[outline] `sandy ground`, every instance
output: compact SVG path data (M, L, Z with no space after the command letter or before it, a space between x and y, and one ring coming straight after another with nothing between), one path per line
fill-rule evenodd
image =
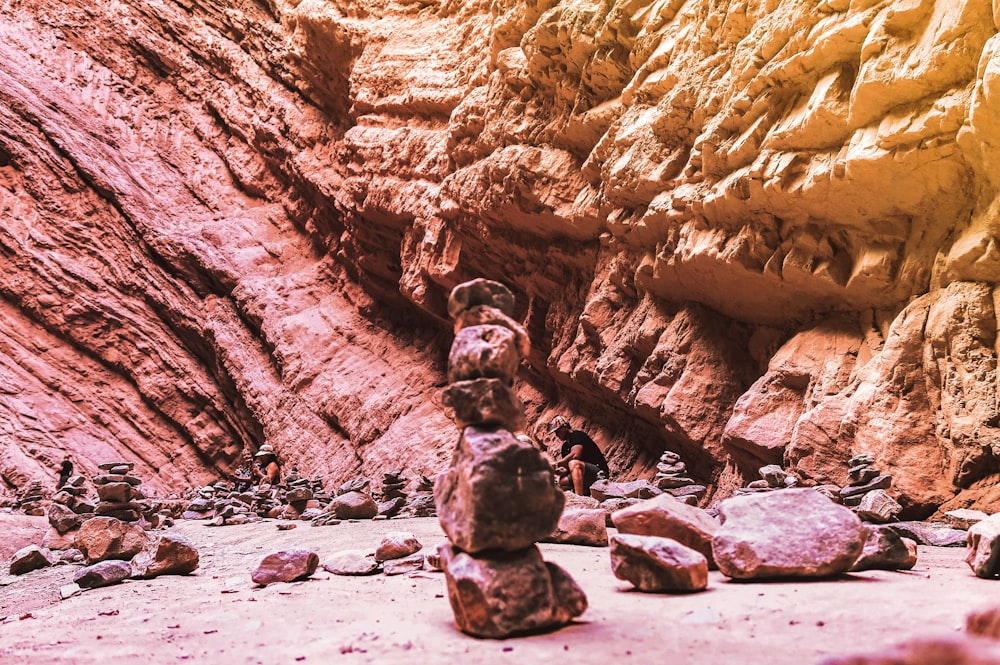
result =
M831 580L804 582L736 583L714 571L707 591L689 595L655 595L636 592L611 574L607 548L541 544L545 557L568 570L587 593L590 606L577 623L552 633L504 640L468 638L454 627L442 573L426 571L399 576L341 577L320 570L311 580L256 589L248 575L266 553L297 546L315 550L322 559L344 548L375 548L385 532L401 530L415 533L428 551L444 539L435 518L354 522L320 528L297 522L297 528L280 532L275 521L217 528L188 520L173 528L194 541L201 554L201 568L191 577L168 576L87 591L60 601L59 587L70 582L76 566L59 566L15 577L0 574L0 664L57 663L329 663L541 663L554 657L567 662L801 664L962 629L968 611L989 606L1000 583L976 578L964 562L964 548L921 548L917 568L908 572L865 572ZM11 518L0 516L1 530Z

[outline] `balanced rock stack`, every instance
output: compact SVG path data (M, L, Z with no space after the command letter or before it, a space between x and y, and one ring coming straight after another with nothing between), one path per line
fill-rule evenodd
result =
M142 512L148 507L140 502L145 498L139 486L142 481L131 474L134 463L117 461L99 464L98 469L104 472L91 478L96 488L99 500L94 513L100 516L114 517L124 522L134 522L139 520Z
M586 596L571 577L558 566L544 561L535 543L550 535L558 524L565 498L556 486L550 466L535 447L516 438L513 433L525 428L524 408L511 387L521 358L531 350L526 330L513 319L513 294L500 283L479 279L456 286L449 297L448 312L455 320L456 336L449 356L448 385L442 402L452 408L462 432L450 468L439 475L434 491L440 523L450 542L439 546L440 561L446 576L448 595L459 629L471 635L498 639L521 633L565 625L587 608Z
M891 475L883 474L872 466L875 460L873 455L866 453L854 456L848 462L848 484L839 491L839 499L845 505L855 507L855 511L865 521L883 523L894 520L902 510L900 504L890 497L886 491L891 485Z
M86 498L87 493L87 489L85 485L86 479L84 475L77 475L69 478L66 482L52 498L53 502L60 504L68 508L74 513L80 515L88 515L94 513L96 507L96 503Z
M411 491L402 509L397 514L398 517L433 517L437 515L433 492L434 490L433 481L428 477L421 475L416 487Z
M686 465L677 453L670 451L665 451L661 456L656 468L657 472L651 480L651 484L658 489L690 505L695 505L705 495L707 488L686 475L687 471Z
M762 479L749 483L747 486L736 491L736 495L744 495L771 491L790 488L798 486L798 478L792 474L782 469L780 466L772 464L761 467L758 471Z
M379 515L392 516L398 514L406 503L406 494L404 489L409 479L402 477L402 470L383 473L382 492L381 502L379 504Z
M41 481L36 480L29 483L19 494L17 498L17 505L26 515L37 516L44 516L46 513L43 503L47 497L44 486Z

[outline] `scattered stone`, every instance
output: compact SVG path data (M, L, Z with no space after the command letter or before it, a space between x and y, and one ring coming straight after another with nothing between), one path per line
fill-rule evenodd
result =
M555 564L544 562L536 546L513 552L498 552L488 558L476 557L445 543L439 549L447 582L448 596L458 627L464 632L473 636L499 639L523 633L564 625L584 612L587 606L586 597L569 575Z
M333 498L327 507L326 512L332 514L338 519L373 519L378 513L378 505L371 496L366 493L358 491L350 491Z
M379 563L370 552L355 549L342 551L336 553L323 563L323 569L336 575L355 576L363 576L373 574L379 570Z
M47 515L49 523L59 534L64 534L78 528L85 519L75 512L67 506L60 503L54 503L49 506Z
M407 557L419 551L423 546L412 533L404 532L391 532L384 535L375 553L375 560L381 562Z
M314 552L302 549L293 549L276 552L266 556L251 574L252 581L259 586L266 586L273 583L284 582L290 582L307 578L314 573L319 563L319 556Z
M902 510L902 506L896 501L883 489L876 489L863 495L855 511L862 520L878 524L883 524L895 520Z
M541 542L573 544L596 547L608 547L608 535L606 523L606 512L602 509L592 509L568 509L564 510L554 531Z
M889 525L901 535L911 539L921 545L926 545L944 547L965 547L967 538L967 531L953 528L942 522L929 522L910 521L906 522L895 522Z
M383 566L383 571L386 575L391 576L415 572L423 569L424 565L424 555L418 552L404 557L384 561Z
M83 589L103 587L118 583L130 577L132 570L131 566L128 562L119 560L105 560L77 571L73 578L73 582Z
M131 561L133 577L145 579L167 574L176 575L186 575L191 573L199 567L199 554L196 548L183 535L166 533L158 536L141 552L135 555Z
M901 536L895 530L885 525L865 525L866 538L861 554L849 570L856 572L875 569L890 570L908 570L913 568L917 561L917 545L915 541Z
M944 523L953 528L967 530L975 524L988 518L988 514L982 511L966 509L960 509L946 512L943 516Z
M54 558L50 552L35 545L30 545L17 551L13 556L10 562L9 571L11 575L21 575L39 569L53 565Z
M790 577L819 577L835 575L848 571L861 553L865 537L860 519L850 510L832 502L826 497L810 489L792 489L782 491L735 497L724 501L718 506L722 523L712 539L713 557L720 570L727 576L740 579Z
M75 583L70 583L60 587L60 596L61 600L65 600L80 593L83 589L79 585Z
M705 590L708 580L708 561L702 554L669 538L628 534L616 534L611 537L610 548L612 571L617 578L630 582L639 590L647 592L688 592Z
M76 539L77 546L90 564L110 559L129 560L147 545L149 538L141 526L134 523L127 523L112 517L96 517L83 522Z
M820 665L993 665L1000 663L1000 643L986 637L948 636L926 639L916 639L903 644L890 647L868 654L832 658L821 661Z
M435 497L441 526L452 543L465 552L474 553L492 549L522 550L552 533L557 524L563 508L563 493L555 486L549 465L536 448L520 441L508 431L466 427L463 432L450 468L441 474L435 484Z
M661 537L674 540L701 553L707 560L711 570L716 568L712 552L712 539L719 527L719 523L702 509L688 505L668 495L663 495L614 512L610 518L620 533Z

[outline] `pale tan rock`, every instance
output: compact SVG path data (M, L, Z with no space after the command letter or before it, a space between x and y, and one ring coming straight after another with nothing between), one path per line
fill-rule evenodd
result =
M702 554L706 559L711 569L716 568L712 552L712 539L719 527L719 522L702 509L689 505L668 495L661 495L614 512L610 517L619 533L661 537L676 541Z
M612 570L617 578L628 581L641 591L650 592L689 592L705 590L708 583L708 560L698 552L671 539L654 536L643 536L631 534L616 534L610 538L610 551Z
M390 532L384 535L375 552L375 560L378 562L384 562L393 559L397 559L409 556L417 552L422 549L422 545L412 533L398 531L400 532Z
M994 515L986 519L978 522L969 528L967 536L967 554L966 561L977 577L992 578L1000 577L1000 515Z

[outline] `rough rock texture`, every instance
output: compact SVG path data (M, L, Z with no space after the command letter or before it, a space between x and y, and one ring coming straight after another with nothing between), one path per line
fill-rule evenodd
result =
M664 494L622 509L612 513L611 518L619 533L661 537L676 541L702 554L706 559L710 568L716 568L712 552L712 539L720 524L704 510L686 504L668 495Z
M510 285L532 349L515 387L534 424L573 406L609 454L614 475L647 476L664 448L682 452L694 478L723 493L741 485L763 463L785 463L808 480L840 482L844 461L855 452L873 452L910 520L947 508L1000 507L1000 430L996 375L1000 184L995 165L1000 133L1000 17L992 0L821 2L506 0L493 1L199 0L13 0L0 4L0 489L9 495L36 478L52 481L64 447L88 474L101 459L133 459L151 491L206 482L236 467L242 453L268 442L304 473L338 480L391 468L430 475L445 467L453 428L431 388L443 384L447 293L456 283L481 275Z
M612 571L617 578L628 581L641 591L652 592L689 592L705 590L708 582L708 561L702 554L676 541L666 538L628 534L615 534L610 541L610 552Z

